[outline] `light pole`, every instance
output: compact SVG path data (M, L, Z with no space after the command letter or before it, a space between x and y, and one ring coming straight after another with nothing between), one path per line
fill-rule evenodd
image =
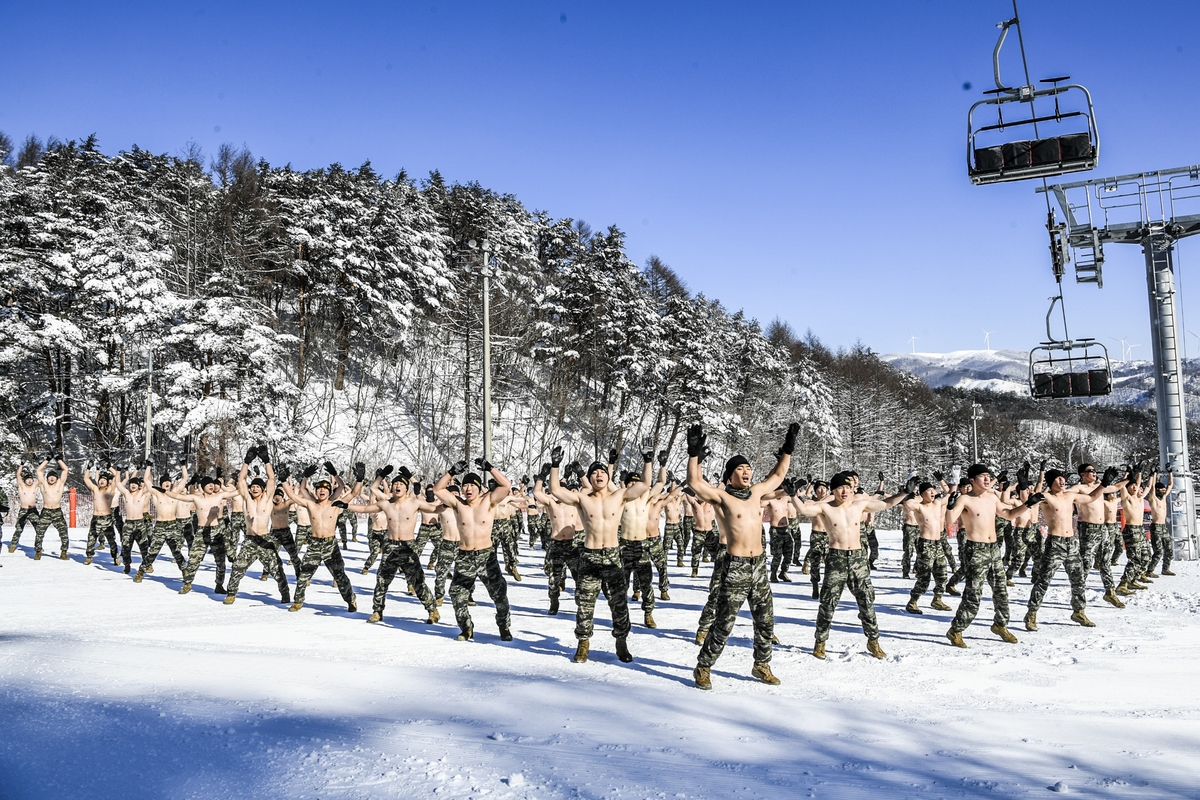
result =
M153 368L153 348L149 348L147 375L146 406L146 425L145 458L148 462L151 456L151 451L153 431L152 402Z
M973 441L973 463L979 463L978 446L977 421L982 418L982 407L979 403L972 402L971 417Z
M489 254L491 250L489 242L485 239L480 242L472 239L467 242L470 249L480 249L482 256L482 265L481 274L483 279L482 288L483 342L483 378L482 382L483 402L483 440L484 458L490 461L492 457L491 377L490 332L490 281L491 271Z

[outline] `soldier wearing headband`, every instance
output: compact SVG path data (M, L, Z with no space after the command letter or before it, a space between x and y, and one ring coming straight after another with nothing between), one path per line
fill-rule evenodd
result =
M216 566L214 592L222 596L226 595L225 580L227 555L225 538L216 528L226 501L237 494L237 488L222 489L219 483L209 476L203 476L197 481L202 490L197 494L184 494L172 490L164 493L169 497L196 508L196 527L183 577L183 584L179 591L180 595L191 592L193 582L206 555L211 552Z

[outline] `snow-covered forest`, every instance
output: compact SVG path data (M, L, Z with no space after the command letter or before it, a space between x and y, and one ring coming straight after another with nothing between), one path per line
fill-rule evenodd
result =
M804 424L795 467L801 475L851 467L899 475L967 459L971 453L970 396L932 390L860 346L836 353L778 320L766 326L689 289L677 273L656 257L640 268L626 256L622 231L526 208L517 198L472 183L450 185L439 175L381 177L368 165L299 171L271 165L229 145L209 159L195 147L179 157L134 150L106 156L94 138L14 148L3 136L0 193L0 452L37 461L53 452L126 464L145 448L147 392L153 412L152 451L161 464L188 458L202 470L233 461L249 441L270 440L284 461L399 461L427 474L482 450L482 269L490 273L495 461L515 475L535 469L551 446L567 439L581 460L617 447L627 453L678 445L686 425L699 420L711 429L717 460L736 450L766 465L790 420ZM1139 412L1028 404L1027 411L991 416L980 430L984 456L1000 463L1043 455L1066 459L1065 436L1098 461L1154 447L1152 416ZM800 283L762 287L794 294L794 315L802 320L806 300ZM1021 424L1030 415L1075 427ZM682 447L673 447L671 464L682 466Z

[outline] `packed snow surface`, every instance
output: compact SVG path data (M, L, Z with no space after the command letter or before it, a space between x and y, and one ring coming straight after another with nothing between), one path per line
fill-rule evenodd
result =
M881 532L884 554L874 578L885 661L869 657L850 595L843 596L824 663L810 656L816 607L806 575L774 586L778 638L772 666L783 685L771 688L752 679L749 612L744 611L706 693L693 688L694 628L708 587L709 564L696 580L672 565L671 600L657 603L657 631L643 628L633 607L632 665L616 660L602 600L589 664L573 664L573 604L549 618L540 550L523 549L525 581L509 584L515 642L500 643L486 592L476 587L476 642L457 642L449 600L440 625L425 626L423 610L397 579L382 625L366 624L375 575L359 575L366 545L352 543L346 554L361 611L350 615L322 569L301 612L289 614L253 569L232 607L214 595L212 565L207 560L191 595L179 596L179 574L167 556L141 585L114 569L106 552L84 567L81 531L73 531L70 560L33 560L26 546L0 556L0 725L0 798L415 798L1037 797L1055 791L1088 797L1172 798L1197 796L1193 759L1200 750L1200 694L1194 668L1200 657L1200 573L1195 562L1177 563L1178 578L1161 578L1118 610L1101 603L1097 573L1089 577L1088 612L1098 626L1089 630L1070 623L1066 576L1058 573L1033 634L1020 626L1030 582L1021 578L1010 591L1018 645L1004 644L988 631L992 612L989 592L961 651L944 638L952 612L931 611L927 594L919 618L902 611L910 584L899 576L897 533Z

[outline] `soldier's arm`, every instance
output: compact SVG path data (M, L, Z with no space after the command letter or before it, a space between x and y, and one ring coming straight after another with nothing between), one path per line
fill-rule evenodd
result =
M552 466L550 472L550 492L553 497L561 502L572 505L579 505L579 495L575 492L562 487L559 480L559 468L556 466Z

